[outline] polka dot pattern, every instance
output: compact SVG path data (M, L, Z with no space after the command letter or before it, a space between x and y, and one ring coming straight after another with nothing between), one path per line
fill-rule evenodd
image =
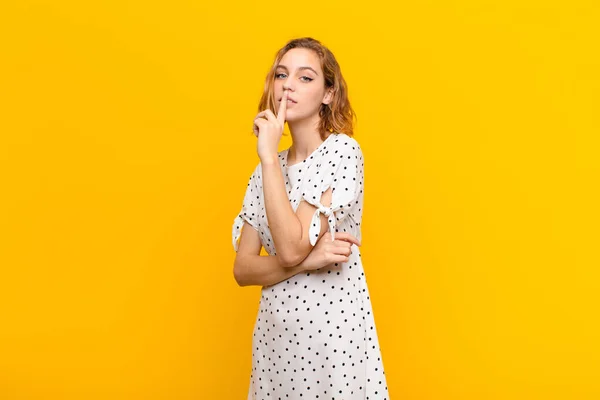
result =
M252 361L248 399L289 399L378 400L389 399L386 379L369 292L358 246L354 245L348 262L332 264L321 269L298 274L284 281L262 288L253 334ZM356 140L342 133L332 133L306 160L287 166L288 148L278 153L290 201L295 211L302 200L317 206L316 219L321 212L329 217L329 227L332 232L349 232L360 239L360 225L362 218L364 167L362 151ZM232 234L235 251L243 222L246 221L259 232L263 246L270 255L276 254L266 218L262 188L261 167L259 163L249 180L241 211L235 219ZM332 202L330 208L320 205L321 194L332 186Z

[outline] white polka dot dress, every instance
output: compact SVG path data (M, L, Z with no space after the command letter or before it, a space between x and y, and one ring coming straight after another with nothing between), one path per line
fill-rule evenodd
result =
M252 363L248 399L265 400L315 399L344 400L380 400L389 399L386 379L369 292L358 246L354 245L348 262L332 264L317 270L301 273L274 285L262 287L258 313L253 332ZM317 207L311 223L310 240L313 245L320 231L320 213L327 215L330 232L349 232L360 240L363 206L364 164L361 148L355 139L343 133L331 133L311 155L301 162L287 166L288 148L278 153L290 202L295 212L302 199ZM276 251L267 222L264 201L261 168L260 162L249 179L241 211L234 221L232 233L234 250L238 250L238 241L244 220L259 232L263 246L270 255L275 255ZM332 186L332 202L330 208L320 204L321 194Z

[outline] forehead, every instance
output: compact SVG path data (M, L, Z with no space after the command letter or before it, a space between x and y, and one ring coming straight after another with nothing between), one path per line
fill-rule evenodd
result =
M309 66L316 70L320 75L321 71L320 59L317 54L313 51L309 49L299 48L293 48L286 52L280 61L278 65L285 65L289 70L293 70L298 67L305 66Z

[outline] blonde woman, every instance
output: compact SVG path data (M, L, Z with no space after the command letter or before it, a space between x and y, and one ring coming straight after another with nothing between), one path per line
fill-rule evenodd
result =
M252 367L248 399L298 399L373 400L389 398L377 332L359 249L363 208L364 162L361 148L353 135L354 113L349 103L346 83L336 60L331 51L314 38L300 38L291 41L278 51L266 79L265 88L253 126L260 161L250 177L240 213L234 220L232 235L235 250L234 277L240 286L257 285L262 287L258 313L253 332ZM286 122L294 143L282 152L277 150ZM270 256L259 255L263 246Z

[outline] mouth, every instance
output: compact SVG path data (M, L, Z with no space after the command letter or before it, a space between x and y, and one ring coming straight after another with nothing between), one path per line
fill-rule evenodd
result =
M288 97L288 102L294 103L298 103L297 102ZM280 98L279 100L278 98L278 102L281 102L282 98Z

